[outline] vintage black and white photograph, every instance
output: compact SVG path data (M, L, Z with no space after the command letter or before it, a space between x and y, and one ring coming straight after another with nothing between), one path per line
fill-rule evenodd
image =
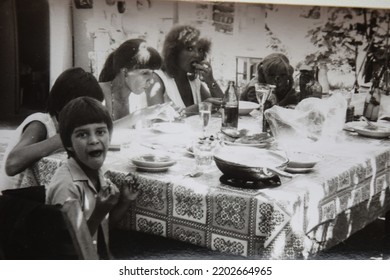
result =
M241 260L390 260L390 31L390 7L320 6L228 1L112 0L0 0L0 7L0 235L0 259L7 260Z

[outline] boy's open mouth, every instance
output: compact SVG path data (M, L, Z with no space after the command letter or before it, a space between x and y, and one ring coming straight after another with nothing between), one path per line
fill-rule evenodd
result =
M94 150L96 151L92 151L88 153L91 157L100 157L103 153L103 151L101 150Z

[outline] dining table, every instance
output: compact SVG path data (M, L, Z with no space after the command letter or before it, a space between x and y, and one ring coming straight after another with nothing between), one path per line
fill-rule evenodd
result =
M192 144L203 133L200 117L196 115L187 118L173 129L169 129L169 125L130 129L114 129L112 144L117 148L108 152L105 164L105 176L120 188L128 187L138 191L138 195L118 227L130 231L135 231L174 239L228 254L264 259L306 259L343 241L389 211L390 205L390 141L388 137L378 139L362 136L353 131L341 130L333 140L325 143L317 143L311 147L309 152L320 156L321 160L313 168L302 173L293 173L291 178L280 177L281 184L277 186L263 186L259 188L251 188L227 183L221 179L223 174L214 162L205 171L196 173L195 160L190 148ZM55 171L67 157L63 152L44 157L34 165L34 176L40 185L48 185ZM152 170L140 170L133 162L134 157L146 154L158 154L169 155L176 163L162 172L149 172ZM261 133L261 120L259 116L239 115L238 128ZM207 133L220 137L221 117L217 115L212 115ZM271 145L270 149L279 148Z

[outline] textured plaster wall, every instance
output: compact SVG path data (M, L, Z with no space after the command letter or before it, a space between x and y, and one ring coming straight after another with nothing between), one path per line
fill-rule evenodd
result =
M216 30L213 20L212 11L212 6L215 2L200 1L196 2L190 1L179 2L156 0L150 0L150 6L147 1L126 0L126 9L125 13L119 13L116 5L110 6L103 0L95 0L92 9L73 9L74 64L92 72L98 77L107 55L125 40L132 38L144 38L152 46L161 52L164 36L174 23L187 23L195 25L202 31L203 35L212 39L213 44L210 57L216 79L225 87L227 80L234 80L236 76L236 56L246 57L261 58L275 51L270 48L273 38L278 38L280 48L286 53L294 67L303 60L306 54L316 50L307 34L308 29L319 24L324 24L327 18L326 12L322 12L321 17L315 20L301 17L312 6L286 5L274 5L272 11L265 4L243 3L234 3L234 19L231 32L226 33ZM344 76L337 73L329 73L330 82L334 84L346 81L348 83L353 82L353 74ZM266 25L271 29L272 35L265 30ZM144 3L142 7L137 2Z

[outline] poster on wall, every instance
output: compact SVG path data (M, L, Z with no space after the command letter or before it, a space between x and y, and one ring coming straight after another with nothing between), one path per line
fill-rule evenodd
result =
M234 25L234 18L235 4L233 3L217 3L212 5L212 10L213 14L212 16L213 20L213 24L217 32L223 32L221 33L231 34L233 33Z

